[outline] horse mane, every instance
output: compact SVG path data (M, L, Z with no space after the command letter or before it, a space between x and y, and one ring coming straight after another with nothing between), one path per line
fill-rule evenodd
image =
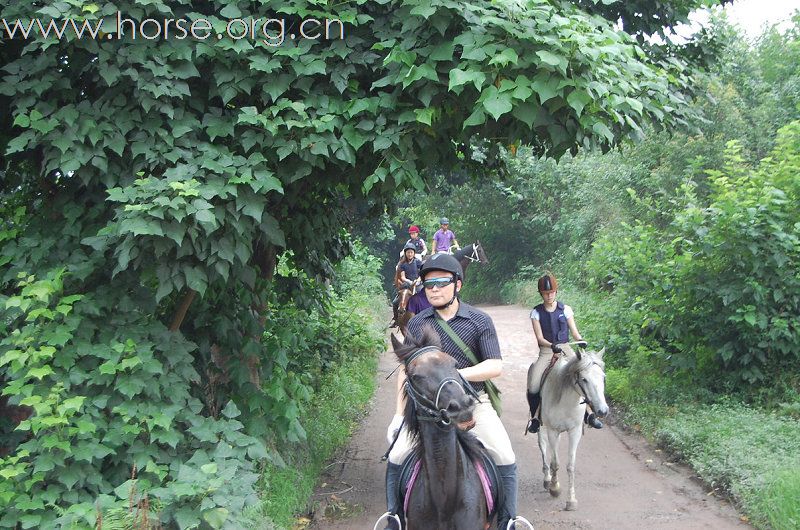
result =
M597 363L600 367L604 369L605 365L603 361L593 352L584 352L579 359L577 356L569 358L561 371L554 378L554 382L557 386L557 393L562 394L571 387L574 376L578 373L590 367L593 363Z
M422 334L418 337L409 334L402 345L393 340L395 354L402 363L413 353L422 347L433 346L442 349L439 334L429 325L425 325L422 330ZM404 413L404 422L408 429L414 450L418 454L421 449L420 440L420 425L413 400L406 398ZM460 444L470 458L476 460L487 452L482 443L470 432L456 428L456 433Z

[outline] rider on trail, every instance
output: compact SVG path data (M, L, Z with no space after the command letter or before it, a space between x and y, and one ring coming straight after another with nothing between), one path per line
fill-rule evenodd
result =
M427 253L427 246L424 240L419 237L420 230L416 225L412 225L409 230L410 239L407 240L406 245L411 244L415 246L416 254L416 258L419 262L423 261Z
M440 229L434 233L432 245L433 253L445 253L450 254L452 253L451 248L454 245L456 249L460 249L460 247L453 232L449 228L449 220L444 217L440 219Z
M574 313L571 307L561 302L556 300L558 285L556 278L551 274L547 274L538 279L538 290L544 302L532 308L530 315L533 328L537 341L538 358L531 367L528 374L527 395L531 416L526 431L533 433L539 432L540 423L535 414L541 402L540 392L541 378L546 369L551 363L553 356L563 352L568 355L575 356L574 352L569 345L571 332L575 339L585 347L585 343L575 324ZM598 429L603 427L602 423L593 413L587 415L584 420L591 426Z
M502 481L504 504L498 507L497 528L505 529L509 520L516 518L517 470L513 449L505 428L484 390L484 381L500 376L502 369L501 353L493 321L486 313L460 301L458 294L462 286L463 276L462 266L452 255L434 253L422 266L421 275L425 292L432 307L422 311L409 321L408 330L412 336L420 337L427 326L438 332L443 351L455 359L462 376L474 387L480 398L475 410L473 432L486 448L497 466ZM387 431L387 440L394 444L389 455L386 479L388 512L397 515L402 508L396 486L400 478L401 465L412 450L413 443L402 423L405 404L403 389L406 378L405 370L400 366L398 373L396 413ZM472 351L480 362L474 364L443 327L442 320L447 323L457 337ZM393 520L386 529L398 530Z
M403 291L406 290L413 292L416 286L420 284L419 273L421 264L415 257L416 248L414 244L410 242L404 246L403 252L403 256L396 266L396 285L397 293L392 301L393 315L393 320L389 327L394 327L398 325L398 318L406 309L406 307L400 307ZM405 298L407 304L408 297Z
M403 248L404 256L398 264L399 280L398 290L409 289L413 289L416 284L420 283L419 279L420 273L420 262L415 257L416 251L416 247L413 243L409 242Z

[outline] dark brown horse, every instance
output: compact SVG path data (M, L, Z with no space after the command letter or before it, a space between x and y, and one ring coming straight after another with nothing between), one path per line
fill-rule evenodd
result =
M392 335L392 343L398 359L404 363L407 376L404 420L415 443L415 454L419 456L421 462L415 483L406 502L406 530L487 530L490 520L481 479L474 463L485 458L485 449L473 435L456 426L472 422L476 399L471 386L465 382L456 368L456 360L440 350L439 339L435 331L427 328L419 342L408 336L405 344L401 343Z
M423 289L421 288L413 295L408 291L399 291L400 300L399 307L403 309L398 311L395 316L395 321L403 335L406 336L406 327L411 318L417 313L408 310L410 299L415 298L419 299L416 304L410 304L414 307L425 307L429 306ZM465 247L455 252L454 257L459 260L465 275L468 267L471 263L476 262L483 264L487 264L489 260L480 241L476 239L476 242ZM396 272L395 281L395 286L399 285L399 272Z

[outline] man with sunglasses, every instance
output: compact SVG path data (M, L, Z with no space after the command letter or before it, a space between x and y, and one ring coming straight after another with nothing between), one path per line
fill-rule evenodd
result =
M508 521L516 517L517 471L513 449L506 430L485 391L485 381L500 376L502 369L502 360L494 323L486 313L460 301L458 294L462 286L463 272L461 265L451 254L434 254L425 261L420 273L427 298L432 306L422 311L409 321L408 332L419 338L426 327L431 327L439 334L443 351L453 357L461 374L473 387L480 397L474 412L474 426L471 431L480 439L497 465L503 488L503 505L498 507L497 528L505 530ZM387 440L394 445L390 453L386 479L388 511L397 514L401 505L396 493L402 463L412 448L412 442L401 425L404 407L403 388L406 377L402 365L398 371L396 414L387 431ZM477 359L477 363L472 362L462 348L443 327L442 320ZM390 525L387 529L396 530Z

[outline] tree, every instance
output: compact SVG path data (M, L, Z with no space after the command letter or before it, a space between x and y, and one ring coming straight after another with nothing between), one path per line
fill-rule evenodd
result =
M281 291L302 304L301 287L273 276L279 255L311 275L331 276L331 264L349 252L338 208L342 200L368 197L380 206L400 187L421 186L427 169L469 163L472 143L489 140L490 145L528 143L554 156L581 146L609 147L651 122L668 126L686 123L690 78L680 59L651 59L632 38L572 3L556 2L357 1L346 3L264 1L255 13L250 3L233 1L198 2L128 1L102 5L66 1L44 5L28 0L3 5L2 18L18 22L11 44L3 44L4 74L0 89L4 102L6 177L0 185L2 272L0 371L13 402L34 406L36 414L19 428L38 435L0 467L5 479L0 496L7 504L1 524L51 525L56 514L42 503L73 507L68 514L91 519L94 498L108 495L124 482L132 461L149 487L163 487L164 516L183 524L201 514L209 524L222 518L223 501L199 503L206 474L248 473L264 449L254 437L269 432L268 411L291 405L261 387L271 355L259 342L271 300ZM286 39L276 47L257 39L225 37L227 21L251 16L285 20L287 35L312 18L343 28L343 38ZM207 39L132 37L134 25L152 37L156 19L207 20L211 28ZM202 392L204 377L225 370L229 403L218 418L211 414ZM35 16L48 28L67 28L62 39L31 37L20 47L20 34L37 29ZM225 498L247 499L249 481L225 486ZM125 36L115 27L118 18L125 18ZM101 19L100 33L86 38ZM80 39L71 27L84 28ZM239 36L241 23L229 28Z

